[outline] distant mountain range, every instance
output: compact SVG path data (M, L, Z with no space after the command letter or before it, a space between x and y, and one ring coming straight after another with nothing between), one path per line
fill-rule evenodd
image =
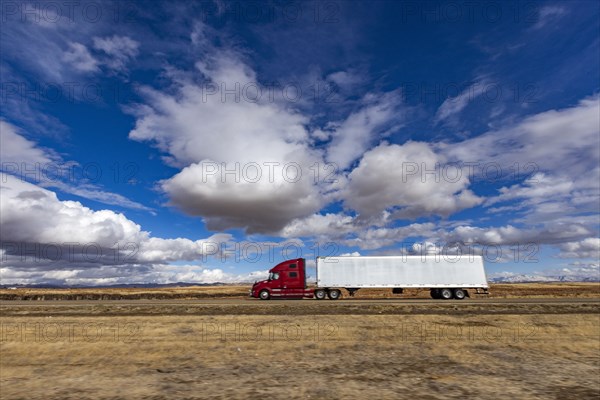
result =
M163 288L178 287L211 286L218 286L239 285L243 284L246 285L250 283L223 283L219 282L211 283L196 283L176 282L178 283L161 284L151 283L129 284L120 284L96 286L88 285L68 285L46 284L21 285L17 284L9 285L0 285L0 289L15 288L63 289L66 288L98 288L96 289L105 288Z
M600 277L580 276L550 276L538 275L520 274L518 275L504 276L487 279L491 283L516 283L539 282L600 282Z

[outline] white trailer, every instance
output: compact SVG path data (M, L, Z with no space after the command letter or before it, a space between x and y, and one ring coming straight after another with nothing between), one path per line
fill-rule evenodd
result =
M406 288L428 288L433 298L449 299L453 298L462 299L469 296L467 289L474 289L477 294L488 294L488 285L481 256L469 255L427 255L407 256L360 256L318 257L316 265L317 287L328 293L339 288L345 288L352 296L359 288L392 288L394 293L401 293Z

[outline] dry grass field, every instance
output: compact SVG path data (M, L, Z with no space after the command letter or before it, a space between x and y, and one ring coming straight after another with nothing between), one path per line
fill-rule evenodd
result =
M68 318L27 317L2 321L2 333L0 369L1 399L247 399L256 397L277 399L360 398L396 399L401 398L441 398L597 399L600 394L599 316L591 314L548 315L399 316L228 316L90 317Z
M571 303L488 303L461 301L428 301L414 306L400 302L385 303L296 301L222 300L223 306L187 304L183 302L169 305L159 300L136 308L135 302L62 303L31 302L31 306L16 306L7 301L0 302L0 399L247 399L256 398L283 399L362 398L385 399L475 399L498 398L523 399L600 399L600 305L597 285L504 285L493 288L493 296L514 297L525 287L533 297L572 296L580 299ZM209 297L245 296L246 287L217 287L204 292ZM146 295L142 291L120 289L122 294ZM364 296L377 298L380 293L365 291ZM180 294L186 289L170 289ZM194 288L191 293L209 288Z

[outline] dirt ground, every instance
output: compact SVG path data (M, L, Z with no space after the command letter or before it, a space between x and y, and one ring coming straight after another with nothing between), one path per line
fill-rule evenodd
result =
M178 300L174 304L167 301L29 302L0 301L0 399L247 399L259 397L274 399L366 398L379 399L477 399L498 398L523 399L600 399L600 296L588 296L588 285L583 289L564 288L574 297L476 300L453 301L417 300L396 301L368 300L325 302L310 300L264 302L254 299L217 299L200 302Z

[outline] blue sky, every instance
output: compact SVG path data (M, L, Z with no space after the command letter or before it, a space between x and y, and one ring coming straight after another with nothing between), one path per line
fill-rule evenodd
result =
M597 2L335 2L152 2L86 2L71 4L2 2L1 57L2 283L87 284L252 281L282 258L340 254L379 255L470 252L484 254L489 277L509 277L522 274L577 279L599 277L600 225L600 7Z

